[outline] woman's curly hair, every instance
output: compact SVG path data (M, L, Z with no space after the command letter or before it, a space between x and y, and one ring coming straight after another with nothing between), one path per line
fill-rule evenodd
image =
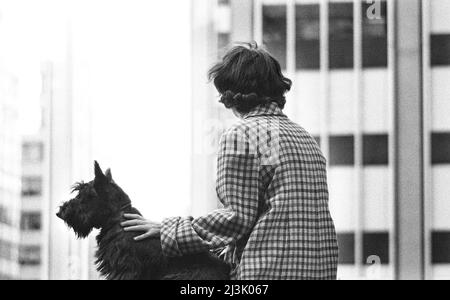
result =
M220 102L224 104L226 108L232 108L245 115L258 106L276 102L281 109L285 108L286 100L285 95L291 88L292 84L291 80L283 76L279 62L268 52L260 47L255 43L239 44L228 51L221 61L211 68L208 74L209 80L213 82L221 96Z

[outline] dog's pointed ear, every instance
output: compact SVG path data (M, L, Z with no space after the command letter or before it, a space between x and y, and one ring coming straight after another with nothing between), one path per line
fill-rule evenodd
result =
M105 173L105 175L109 182L114 182L113 177L112 179L112 174L111 169L107 169Z
M100 166L96 160L94 164L95 170L95 183L101 183L106 181L107 179L105 175L104 175L102 170Z

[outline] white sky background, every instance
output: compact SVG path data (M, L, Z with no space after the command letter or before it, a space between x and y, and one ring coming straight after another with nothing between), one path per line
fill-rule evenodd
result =
M87 95L92 99L94 156L104 167L111 167L116 180L131 197L135 204L147 217L158 220L164 217L184 215L190 211L191 116L190 63L191 57L190 0L89 0L0 0L0 11L2 15L0 22L0 55L7 67L17 75L20 86L19 97L22 110L21 120L24 133L31 133L39 122L40 62L48 59L63 60L68 15L72 18L77 60L82 62L89 78Z

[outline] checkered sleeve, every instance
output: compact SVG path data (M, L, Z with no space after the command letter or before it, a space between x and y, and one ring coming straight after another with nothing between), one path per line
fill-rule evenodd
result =
M161 241L164 254L169 257L174 257L202 252L227 246L239 240L250 233L258 217L259 160L256 154L252 149L247 135L242 131L235 129L224 134L221 139L218 158L217 182L216 186L218 198L224 206L224 209L217 210L203 217L197 219L191 218L171 218L164 220L161 232Z

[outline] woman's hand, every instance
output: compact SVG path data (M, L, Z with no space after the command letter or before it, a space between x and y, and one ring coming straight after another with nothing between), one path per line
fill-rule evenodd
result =
M121 222L121 226L125 228L123 229L128 232L143 232L145 233L133 239L136 241L141 241L150 238L155 237L159 237L162 225L158 223L151 222L139 215L131 214L124 214L124 217L129 220L122 223Z

